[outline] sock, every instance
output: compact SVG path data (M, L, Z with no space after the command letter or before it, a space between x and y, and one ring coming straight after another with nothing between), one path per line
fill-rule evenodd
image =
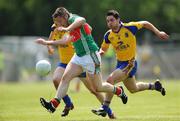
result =
M106 111L109 116L113 115L112 114L112 110L108 107L110 106L104 105L102 105L102 108Z
M55 109L56 108L57 108L60 103L60 100L58 98L54 98L50 101Z
M110 103L110 101L104 101L102 105L105 105L109 107Z
M154 90L155 88L154 84L149 83L149 90Z
M122 89L119 87L114 87L114 93L119 96L122 94Z
M70 97L67 95L63 97L63 100L67 107L71 107L72 103Z

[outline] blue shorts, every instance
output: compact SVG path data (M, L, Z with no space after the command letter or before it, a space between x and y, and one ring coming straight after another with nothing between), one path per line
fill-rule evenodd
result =
M135 60L132 67L128 69L128 77L131 78L136 74L137 70L137 61ZM117 61L116 69L120 69L120 70L124 71L129 64L129 61Z
M59 62L58 62L57 66L60 67L64 68L65 69L67 65L67 64ZM86 72L84 72L82 73L77 77L85 78L86 76Z

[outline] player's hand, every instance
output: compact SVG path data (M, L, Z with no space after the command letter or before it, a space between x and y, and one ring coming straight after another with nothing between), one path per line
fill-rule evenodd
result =
M35 40L36 43L44 45L48 45L47 44L45 40L46 39L38 38L40 39Z
M99 53L101 56L105 53L102 49L101 50L100 48Z
M163 40L167 40L169 37L169 35L162 31L160 31L157 36L161 39Z

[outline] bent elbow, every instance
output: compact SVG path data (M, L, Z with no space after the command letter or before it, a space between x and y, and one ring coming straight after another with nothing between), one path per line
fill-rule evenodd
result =
M82 25L86 23L86 22L85 18L82 17L78 19L79 23Z
M142 23L144 28L149 28L150 24L151 23L147 21L143 21Z

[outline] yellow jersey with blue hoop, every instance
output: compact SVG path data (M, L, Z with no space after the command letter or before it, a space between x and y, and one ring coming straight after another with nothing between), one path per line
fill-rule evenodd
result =
M111 30L110 30L105 33L103 42L101 46L101 48L108 48L111 43L113 47L116 54L116 57L118 61L127 61L133 59L131 58L135 58L136 52L136 39L135 35L137 31L143 27L143 25L141 23L137 22L132 22L128 23L121 23L121 25L119 31L116 33Z
M74 50L73 46L71 42L69 42L69 43L61 45L58 45L58 50L59 58L61 63L68 64L74 54ZM54 41L61 39L65 34L69 34L67 32L63 32L57 31L55 29L56 27L54 23L51 28L53 33L52 38Z

